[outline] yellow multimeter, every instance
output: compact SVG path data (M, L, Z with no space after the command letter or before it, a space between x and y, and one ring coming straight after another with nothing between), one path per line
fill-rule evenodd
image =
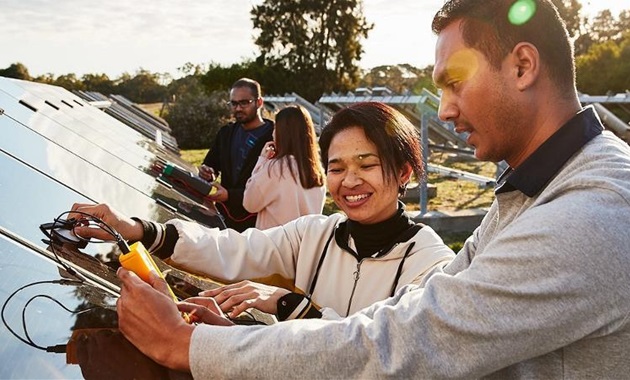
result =
M154 271L160 278L164 279L164 276L155 263L153 259L142 243L138 241L139 242L134 243L129 247L130 251L119 256L119 261L124 268L133 272L139 276L144 281L148 283L151 271ZM167 285L168 291L175 302L179 302L171 288ZM190 323L190 319L187 313L182 313L182 315L187 322Z

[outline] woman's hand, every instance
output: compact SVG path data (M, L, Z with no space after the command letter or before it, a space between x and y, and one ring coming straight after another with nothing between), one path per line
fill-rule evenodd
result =
M80 221L87 217L83 213L97 217L114 229L126 240L130 240L134 241L141 240L143 236L143 228L141 223L123 215L106 204L89 204L75 203L72 207L71 211L79 211L80 213L70 213L68 218L74 218ZM85 224L78 223L72 231L79 236L85 238L96 238L102 240L114 240L114 237L102 228L90 227Z
M276 153L275 150L275 145L274 141L268 141L264 146L261 152L260 156L265 158L270 159L274 157Z
M235 318L244 311L250 308L254 308L266 313L277 314L277 303L280 298L291 292L286 289L266 285L250 281L242 281L237 283L223 286L216 289L208 290L199 293L205 297L213 297L216 302L224 312L227 312L230 318Z
M234 325L233 322L223 315L223 313L214 299L209 297L192 297L176 304L179 310L187 313L192 322L202 323L227 326Z
M150 272L149 283L145 283L134 273L120 267L117 273L122 283L120 295L116 305L120 330L127 339L143 353L159 363L173 369L189 371L190 369L188 358L190 342L194 326L187 324L170 295L167 283L154 272Z

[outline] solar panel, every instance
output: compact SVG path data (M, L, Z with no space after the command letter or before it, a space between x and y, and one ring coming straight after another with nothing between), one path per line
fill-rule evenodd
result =
M66 356L36 349L17 339L10 333L9 328L24 335L22 317L24 312L24 324L30 337L35 344L45 347L66 343L76 325L86 319L88 315L72 318L72 315L49 299L38 297L27 305L30 298L45 294L71 310L78 310L86 305L97 306L105 306L93 311L104 323L109 315L109 325L115 325L115 315L105 307L114 305L115 299L110 293L93 286L85 285L77 287L60 285L49 283L42 283L27 288L15 294L3 308L3 319L7 323L0 331L0 353L3 359L0 368L0 378L7 379L42 378L82 378L81 367L66 364ZM56 280L60 278L59 271L56 265L16 241L0 235L0 249L3 274L0 278L0 287L3 293L3 303L16 290L28 284L32 284L42 281Z
M159 119L143 110L127 99L119 95L113 95L108 98L100 93L92 92L75 91L74 93L80 97L88 101L94 101L107 104L101 108L104 112L153 140L156 141L159 137L165 147L173 152L179 151L175 138L170 135L171 130L165 121Z
M89 244L79 252L59 247L53 251L39 228L40 224L50 222L77 202L89 203L106 202L128 215L164 222L175 217L192 220L213 227L225 228L223 222L213 205L179 185L161 177L158 169L169 161L189 170L194 170L172 150L161 146L150 138L89 104L77 96L59 87L0 77L0 201L0 288L2 295L4 328L0 328L0 353L3 357L0 378L80 378L88 374L87 367L65 363L80 358L48 352L44 349L65 351L74 333L80 331L81 344L91 341L86 327L102 329L116 326L114 306L117 282L111 267L117 248L113 243ZM68 264L84 275L84 283L66 285L50 282L73 278L66 272ZM106 369L113 367L104 364L91 368L103 377ZM116 336L106 330L102 330L109 340Z

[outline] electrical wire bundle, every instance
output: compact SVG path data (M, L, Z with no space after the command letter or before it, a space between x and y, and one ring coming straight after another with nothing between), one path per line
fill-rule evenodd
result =
M23 343L34 348L48 352L59 353L65 353L67 345L62 344L46 346L35 343L28 332L26 320L27 309L32 302L38 299L45 299L51 301L70 314L78 315L94 309L109 308L104 306L94 306L78 310L72 310L55 298L46 294L37 294L27 300L22 308L21 316L23 336L10 326L5 316L5 312L10 301L18 294L28 288L45 284L81 286L92 286L83 275L60 259L55 247L58 244L72 244L78 247L84 247L89 243L104 243L108 241L93 239L86 239L75 233L75 228L79 226L97 228L102 229L112 236L123 253L130 252L127 243L117 231L99 218L87 213L78 211L65 211L51 222L40 225L40 229L48 239L41 239L46 244L48 244L56 262L70 275L74 277L73 279L45 280L33 282L22 286L11 293L4 302L0 311L0 316L4 325L10 333ZM72 218L68 219L62 218L70 213L80 215L79 219Z

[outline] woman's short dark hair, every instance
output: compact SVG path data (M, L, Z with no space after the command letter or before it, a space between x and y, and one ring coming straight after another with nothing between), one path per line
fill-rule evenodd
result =
M422 179L424 173L423 169L422 152L419 132L404 115L392 107L380 102L364 102L351 105L338 111L322 131L319 141L323 166L328 170L328 151L333 137L342 131L352 127L359 127L363 129L366 136L377 148L380 159L384 178L388 181L397 182L398 173L406 163L410 164L417 178Z
M532 14L530 18L521 22L512 22L508 16L512 6L516 6L520 3L513 0L448 0L436 14L432 23L432 29L434 33L439 35L447 26L458 20L462 20L461 31L466 46L473 48L483 53L493 67L498 70L507 54L520 42L529 42L536 47L551 79L561 88L569 91L575 88L575 68L572 44L565 24L551 0L531 0L520 2L530 6Z

